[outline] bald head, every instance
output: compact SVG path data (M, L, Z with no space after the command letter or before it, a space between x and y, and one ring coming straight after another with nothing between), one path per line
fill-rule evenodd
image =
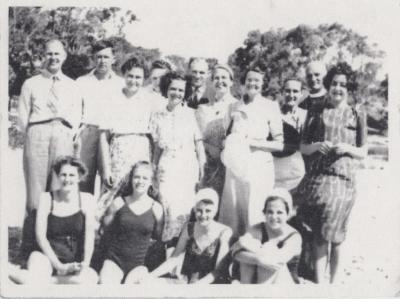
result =
M324 63L320 61L313 61L309 63L307 67L306 72L307 83L311 93L316 93L322 90L323 88L323 79L326 74L326 68Z
M66 52L64 48L64 45L58 40L51 40L46 43L45 48L45 67L49 72L54 74L60 71L63 64L66 58Z

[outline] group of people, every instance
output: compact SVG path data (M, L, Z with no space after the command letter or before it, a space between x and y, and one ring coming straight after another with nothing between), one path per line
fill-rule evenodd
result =
M67 55L60 40L46 42L43 72L24 82L19 101L19 126L26 135L24 153L24 166L27 194L27 209L21 251L27 254L26 267L9 264L9 278L18 283L212 283L299 283L299 264L305 251L300 228L288 223L290 217L296 216L296 223L309 227L313 234L310 265L315 283L335 282L340 264L340 245L344 241L348 219L355 199L355 174L359 161L366 156L366 120L364 114L349 104L349 95L356 90L355 74L347 63L339 63L327 72L322 62L312 61L307 68L308 96L303 100L304 82L298 77L286 78L282 86L282 101L273 101L261 96L266 73L257 66L249 66L240 80L242 94L239 100L230 94L235 75L229 66L219 63L210 70L205 58L194 58L189 61L187 74L174 70L171 64L162 60L154 61L149 72L143 61L133 56L121 66L122 79L112 71L115 61L112 44L102 40L93 46L94 70L74 81L63 74L61 67ZM92 265L96 236L101 240L100 265ZM101 178L100 196L95 199L95 180L98 173Z

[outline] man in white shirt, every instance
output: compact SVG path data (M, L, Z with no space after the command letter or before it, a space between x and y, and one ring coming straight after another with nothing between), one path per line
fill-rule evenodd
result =
M78 139L80 145L78 151L79 156L88 169L88 173L86 179L80 183L80 187L81 191L94 194L96 174L98 170L101 174L101 159L99 159L99 127L100 123L104 118L108 110L113 103L112 98L121 92L124 83L122 77L117 76L112 70L112 66L115 61L112 43L107 41L100 41L93 46L93 51L95 67L90 73L79 78L77 80L83 99L83 118Z
M82 114L82 104L80 95L75 81L63 74L61 68L66 58L66 52L62 43L58 40L50 40L45 47L44 67L42 73L27 79L22 86L18 110L18 116L19 127L26 135L23 160L27 199L26 204L28 214L37 208L41 193L55 188L54 179L52 183L51 168L56 158L61 155L72 155L74 150L74 144L73 140L80 122Z
M209 67L207 61L203 58L191 58L188 65L189 70L189 74L191 78L191 96L187 100L187 105L193 109L197 109L199 105L209 103L209 97L207 87L207 81L210 76L210 72Z

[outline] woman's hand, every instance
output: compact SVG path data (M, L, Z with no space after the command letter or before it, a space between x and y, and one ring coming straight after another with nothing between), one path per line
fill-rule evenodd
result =
M313 143L314 147L315 147L315 151L318 151L324 155L328 154L333 148L333 146L332 142L328 141L323 141L325 142L319 142Z
M77 272L81 270L81 266L80 263L74 262L72 263L61 263L55 267L58 275L66 275L72 273Z
M103 177L103 182L106 187L110 189L114 187L115 181L113 177L110 173L106 172Z
M348 144L344 143L339 143L334 146L333 147L334 150L336 154L341 155L352 152L352 146Z

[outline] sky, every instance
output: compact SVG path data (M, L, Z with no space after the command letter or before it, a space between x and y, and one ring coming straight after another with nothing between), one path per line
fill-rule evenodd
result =
M369 42L376 42L380 49L387 51L391 46L391 41L397 36L398 31L389 29L395 27L393 21L399 17L395 15L399 11L400 1L381 0L377 1L371 0L278 0L163 0L131 0L128 7L137 15L139 21L127 26L125 31L126 37L132 44L148 48L159 48L164 55L175 54L188 58L193 56L210 57L215 57L221 62L226 62L229 55L237 48L243 45L244 40L250 30L258 29L262 32L275 28L292 29L301 23L315 27L320 24L337 22L368 38Z

